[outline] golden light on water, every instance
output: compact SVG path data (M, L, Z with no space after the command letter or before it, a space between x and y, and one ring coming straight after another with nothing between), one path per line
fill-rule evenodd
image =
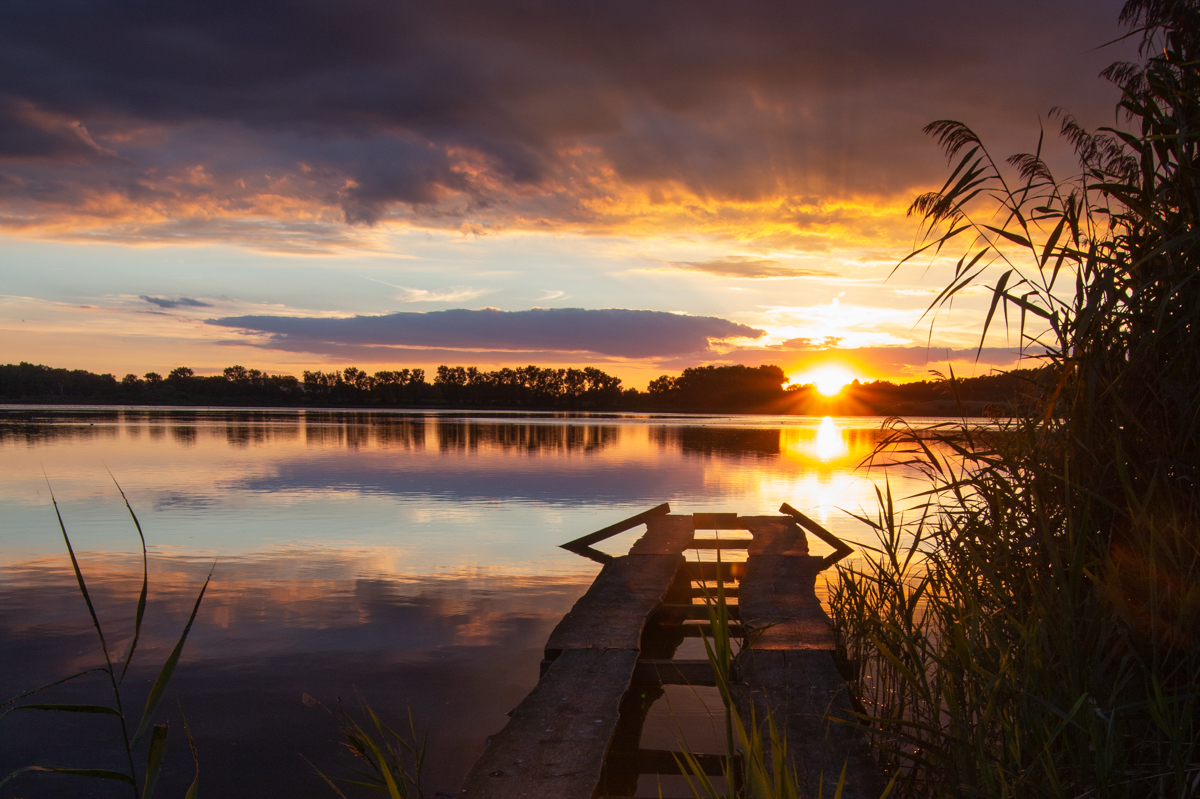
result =
M822 421L817 433L815 452L821 461L827 461L846 455L848 448L840 429L830 416L825 416Z
M809 371L795 377L790 382L797 384L814 384L819 393L827 397L833 397L839 394L847 384L853 381L855 377L851 372L841 366L827 365Z

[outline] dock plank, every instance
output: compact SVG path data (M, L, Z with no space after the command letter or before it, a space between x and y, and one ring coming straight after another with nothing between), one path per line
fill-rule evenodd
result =
M546 644L546 658L554 659L567 649L608 649L639 650L642 632L649 617L666 596L680 567L684 562L682 555L651 555L642 554L619 557L605 565L591 586L555 628Z
M751 554L747 560L744 575L739 585L739 607L743 623L751 627L766 628L753 642L754 649L811 649L834 650L834 642L829 619L815 595L815 581L822 567L823 558L804 555Z
M886 785L882 773L872 756L866 735L856 722L844 680L837 671L830 653L816 650L748 650L739 654L737 661L742 682L737 701L739 714L748 726L751 722L751 712L767 741L766 721L768 711L777 727L785 733L789 760L798 777L801 797L834 796L844 765L847 779L842 799L878 799Z
M680 555L690 546L694 536L695 528L692 515L659 515L646 519L647 530L630 548L629 555Z
M760 517L748 527L753 537L746 547L749 555L769 554L774 555L809 555L807 537L795 520L787 517Z
M668 502L608 526L590 534L580 537L560 546L569 550L583 549L638 526L662 515L668 514L670 510Z
M601 779L605 758L618 722L621 699L629 687L638 659L637 650L576 649L562 652L530 694L517 706L505 728L490 738L487 748L465 778L458 796L469 799L591 799Z

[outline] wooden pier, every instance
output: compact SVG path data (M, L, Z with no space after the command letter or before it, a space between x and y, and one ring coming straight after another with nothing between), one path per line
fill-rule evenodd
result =
M641 749L638 744L649 707L668 684L715 685L709 661L672 658L684 637L705 629L695 621L707 619L702 583L723 580L735 633L752 632L733 663L739 714L748 727L753 719L762 727L768 715L786 736L788 758L799 779L801 797L833 797L844 769L843 799L877 799L885 785L854 716L844 680L835 666L829 621L815 594L816 575L852 550L818 524L785 503L778 516L740 516L730 513L672 514L665 504L562 546L604 564L595 581L553 631L546 645L540 682L513 712L466 777L458 795L470 799L583 799L634 795L640 774L679 774L673 752ZM625 556L613 557L591 547L595 543L643 525L647 528ZM686 560L685 550L746 550L745 561ZM707 774L720 775L726 770L725 756L705 755L698 759ZM809 555L808 533L835 547L827 558ZM722 530L748 531L732 538L704 532Z

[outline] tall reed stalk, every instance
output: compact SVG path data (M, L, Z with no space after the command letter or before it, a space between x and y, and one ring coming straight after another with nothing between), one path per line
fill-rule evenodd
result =
M929 480L923 506L904 517L886 489L872 519L880 545L859 563L841 567L830 601L840 646L857 671L857 689L886 766L901 773L900 796L1093 797L1200 796L1200 340L1200 5L1195 0L1129 0L1121 18L1142 41L1142 63L1112 65L1103 74L1121 90L1122 126L1090 132L1062 113L1062 132L1078 153L1081 174L1059 182L1038 151L997 162L970 127L944 120L928 126L956 165L942 190L918 198L911 210L922 217L927 239L909 258L967 244L951 281L931 310L981 281L992 290L984 331L1003 320L1045 364L1031 401L993 431L949 424L918 431L894 420L886 446L902 446Z
M146 541L139 521L123 491L117 486L139 536L143 570L141 587L133 617L133 633L124 654L114 658L110 645L112 638L106 635L98 616L56 500L51 490L51 497L79 590L98 638L103 664L25 691L0 704L0 717L19 711L29 711L97 715L113 718L113 728L108 742L121 753L126 766L123 770L36 765L18 768L0 780L0 788L21 775L41 772L125 783L134 799L150 799L155 791L169 736L169 722L154 723L156 712L174 673L212 575L208 575L196 599L187 622L174 648L160 668L140 714L133 714L127 704L124 683L140 640L148 593L148 563ZM26 700L44 691L94 673L105 674L111 704L32 702ZM185 719L183 726L196 768L196 774L186 794L186 799L195 799L198 792L199 769L195 746ZM143 757L145 766L140 770L135 762Z

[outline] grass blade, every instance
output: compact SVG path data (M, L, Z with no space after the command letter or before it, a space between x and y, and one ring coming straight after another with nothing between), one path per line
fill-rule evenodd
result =
M148 565L146 540L139 521L119 483L110 471L109 473L123 500L135 525L140 540L143 568L142 583L135 614L134 634L132 638L117 682L122 683L140 639L140 633L146 605L148 589Z
M137 731L133 739L132 746L136 747L149 726L153 714L174 673L188 635L196 617L201 601L213 575L211 570L200 591L183 632L172 652L163 665L152 687Z
M102 714L120 717L121 713L115 709L104 705L82 704L27 704L16 707L12 710L20 710L24 709L91 714Z
M143 786L142 799L151 799L155 788L161 765L165 753L169 730L169 724L154 725L151 735Z
M104 634L84 579L57 502L47 477L47 483L55 513L62 532L80 591L84 599L100 642L109 672L112 668L112 664Z
M0 788L18 776L25 773L38 772L68 774L93 778L121 781L130 785L135 785L134 781L129 775L116 771L101 769L79 769L39 766L27 766L14 771L0 781Z

